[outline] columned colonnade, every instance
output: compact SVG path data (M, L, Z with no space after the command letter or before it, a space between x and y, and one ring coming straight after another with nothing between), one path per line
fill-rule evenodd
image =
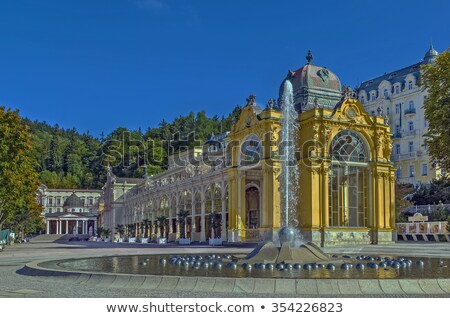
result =
M80 218L76 219L72 218L46 218L46 234L61 234L82 235L86 235L90 234L89 232L89 228L92 227L92 234L96 233L97 225L97 219L87 218ZM75 227L75 233L73 232Z
M228 190L225 171L222 166L212 167L194 167L191 172L186 173L184 167L178 171L168 171L169 177L163 173L160 180L153 180L144 187L139 189L134 194L129 194L124 204L124 210L122 218L116 216L115 225L122 224L126 226L130 224L134 225L133 233L128 233L129 235L142 237L155 235L157 238L160 234L157 218L163 216L168 219L168 226L165 233L169 240L175 240L180 238L181 229L176 217L180 211L187 211L188 215L185 235L193 241L205 242L212 237L212 230L208 223L209 214L215 212L220 214L221 220L220 237L225 240L227 235L227 210ZM147 233L143 233L145 220L148 220L149 227ZM122 219L122 223L117 220Z

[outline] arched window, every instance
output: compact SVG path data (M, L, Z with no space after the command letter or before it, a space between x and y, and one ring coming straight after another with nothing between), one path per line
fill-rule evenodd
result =
M409 101L409 110L412 110L410 111L414 110L414 102L413 101Z
M331 145L332 149L331 148L332 159L341 162L366 162L368 156L365 148L366 148L359 135L352 131L345 130L340 132L335 136Z
M386 110L386 115L389 116L390 114L390 107L387 107Z
M386 90L385 88L383 94L386 99L389 95L387 88Z
M408 83L408 89L411 90L413 89L413 83L414 82L410 81Z
M369 160L369 153L366 144L360 135L353 131L345 130L340 132L333 138L330 151L332 160L332 164L329 176L329 222L330 226L341 227L367 227L369 222L368 197L368 177L367 164Z
M257 136L252 134L252 135L248 136L245 140L241 145L240 150L240 165L245 166L249 166L257 164L262 158L262 144L260 140Z

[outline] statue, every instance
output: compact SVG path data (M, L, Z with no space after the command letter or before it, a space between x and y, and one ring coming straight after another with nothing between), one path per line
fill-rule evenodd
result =
M390 137L389 136L385 136L383 144L383 153L384 157L388 160L390 160L390 157L392 149L392 141Z
M377 116L382 116L382 108L379 106L377 109Z
M273 109L275 104L275 99L271 98L271 100L270 98L266 106L266 110L271 109Z
M308 52L306 56L307 64L312 64L313 57L312 52L311 50L308 50Z
M318 99L319 98L315 97L313 103L314 103L314 107L317 108L318 108L319 104Z
M247 101L247 105L245 106L252 106L256 105L255 99L256 101L256 96L255 94L251 94L246 100Z
M350 98L355 99L356 97L356 92L352 90L349 86L344 86L343 95L343 99L346 99Z

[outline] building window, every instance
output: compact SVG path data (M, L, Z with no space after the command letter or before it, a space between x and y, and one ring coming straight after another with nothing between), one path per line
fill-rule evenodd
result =
M414 177L415 173L414 170L414 165L410 165L409 168L409 177Z
M399 94L400 90L400 88L397 84L397 86L395 86L395 93L398 94Z
M413 83L414 82L410 81L408 83L408 89L411 90L413 89Z
M48 198L48 205L52 205L53 203L53 202L52 198Z
M423 165L422 163L422 176L427 176L428 174L428 164L424 163Z
M58 208L57 207L56 212L60 212L60 208Z
M375 111L371 111L371 116L375 116Z
M411 120L408 124L409 130L411 133L414 129L414 124Z
M395 154L399 155L400 153L401 147L400 149L400 144L396 144L395 147Z
M59 198L56 199L56 204L59 205L61 205L61 199Z
M409 103L409 108L410 110L414 110L414 103L415 102L411 101Z
M93 199L91 198L89 198L89 205L93 205Z
M364 103L364 97L363 94L360 98L361 103Z
M49 210L49 213L52 213L52 208L49 208L48 212Z
M398 136L401 132L401 126L400 125L396 125L395 130L395 131Z
M402 176L402 171L400 165L397 169L396 174L396 175L399 180Z
M374 92L372 92L371 95L371 101L375 101L376 97Z
M388 116L390 115L390 107L387 107L386 110L387 117Z
M81 199L83 206L85 205L85 199L83 199L85 198Z
M396 104L395 107L395 114L400 114L401 110L401 104Z
M411 140L408 144L408 149L411 154L414 150L414 144Z
M388 90L387 89L384 89L383 94L386 99L389 95L388 92Z

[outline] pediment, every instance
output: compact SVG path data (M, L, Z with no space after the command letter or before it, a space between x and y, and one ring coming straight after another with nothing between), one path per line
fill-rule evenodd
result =
M332 118L340 121L349 122L357 122L355 123L370 125L374 123L373 119L371 117L364 108L362 104L356 99L348 98L343 101L336 106L332 115Z
M254 106L248 105L242 109L240 116L234 127L233 131L236 132L255 126L259 123L259 119L256 112L253 107Z

